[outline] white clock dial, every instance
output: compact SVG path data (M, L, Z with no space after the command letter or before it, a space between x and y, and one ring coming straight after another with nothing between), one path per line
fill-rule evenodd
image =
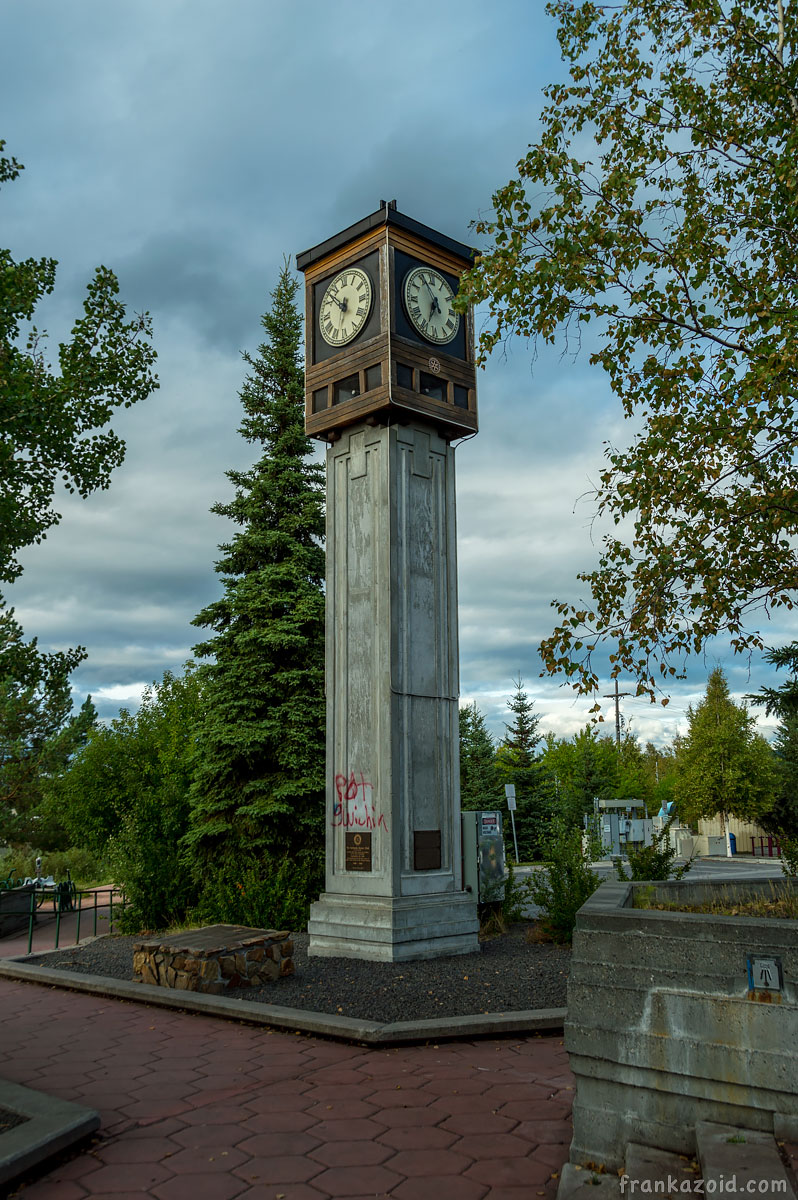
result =
M319 325L322 336L329 345L339 347L351 342L363 329L371 310L373 295L371 280L365 271L356 267L349 267L336 274L325 291L319 307Z
M457 334L461 316L453 309L454 291L441 273L431 267L417 267L409 271L404 281L404 302L408 317L415 328L426 340L438 344L450 343Z

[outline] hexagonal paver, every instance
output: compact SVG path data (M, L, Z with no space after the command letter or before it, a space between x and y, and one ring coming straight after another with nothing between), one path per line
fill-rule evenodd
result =
M233 1174L249 1185L270 1185L306 1182L319 1173L323 1165L301 1155L274 1155L266 1158L252 1157L239 1167L234 1168Z
M464 1175L469 1178L493 1188L504 1186L526 1188L539 1187L549 1179L552 1173L549 1165L534 1161L533 1156L508 1159L491 1159L478 1161L469 1166Z
M452 1144L460 1140L457 1134L435 1126L412 1126L388 1129L379 1135L379 1142L396 1150L430 1150L451 1148Z
M303 1112L279 1112L259 1113L246 1119L240 1127L244 1135L248 1133L273 1132L286 1132L307 1130L316 1124L314 1118Z
M96 1173L102 1168L103 1164L98 1160L83 1155L58 1164L53 1170L51 1176L53 1180L66 1180L75 1181Z
M374 1104L359 1100L351 1100L339 1094L338 1102L325 1101L321 1102L312 1102L301 1109L308 1115L320 1120L346 1116L353 1119L369 1117L376 1114L378 1110Z
M180 1148L175 1142L168 1138L151 1135L151 1136L132 1139L126 1138L98 1145L93 1150L94 1155L106 1164L119 1163L133 1163L160 1162L165 1156L176 1153Z
M220 1148L207 1146L200 1149L188 1148L171 1155L163 1163L177 1175L194 1175L209 1172L217 1173L229 1171L247 1161L248 1156L235 1148Z
M150 1123L138 1125L123 1120L119 1125L103 1126L112 1136L124 1136L126 1140L140 1138L147 1138L152 1137L155 1131ZM157 1120L157 1135L170 1138L186 1128L185 1123L178 1118L169 1118L165 1120Z
M423 1090L437 1095L447 1096L454 1094L482 1094L487 1090L479 1078L465 1076L461 1076L431 1079L424 1084Z
M349 1200L355 1200L360 1197L373 1197L391 1193L402 1181L402 1176L380 1165L338 1167L328 1169L314 1179L314 1187L322 1193L326 1192L329 1196Z
M143 1099L133 1099L121 1109L122 1113L134 1122L174 1116L178 1116L183 1120L190 1120L192 1115L186 1101L178 1099L159 1101L154 1095Z
M307 1184L291 1182L280 1186L281 1191L275 1192L271 1187L265 1191L262 1186L257 1184L247 1188L237 1196L235 1200L272 1200L272 1196L285 1196L287 1200L328 1200L327 1194L316 1190L311 1184Z
M391 1147L375 1141L358 1140L353 1141L345 1137L340 1141L324 1142L311 1152L311 1157L325 1167L369 1165L379 1164L395 1155L395 1150Z
M494 1192L476 1181L459 1176L434 1176L422 1179L416 1178L408 1179L391 1193L392 1200L481 1200L488 1197L493 1198ZM530 1200L528 1191L518 1200Z
M236 1124L213 1124L211 1125L188 1125L172 1135L171 1139L175 1144L175 1149L195 1149L211 1146L217 1149L231 1149L247 1138L248 1133Z
M470 1157L482 1160L500 1157L517 1158L527 1156L534 1147L528 1140L515 1134L495 1134L480 1140L479 1145L475 1147L473 1137L466 1137L451 1148L458 1153L468 1154L471 1148L474 1152Z
M390 1090L382 1090L369 1095L369 1102L381 1110L393 1108L425 1107L436 1101L436 1096L432 1093L423 1089L396 1087Z
M437 1176L458 1175L463 1173L465 1169L473 1164L474 1158L446 1149L433 1149L407 1150L398 1151L388 1163L389 1168L408 1178L418 1178L433 1174Z
M561 1143L541 1144L534 1148L534 1157L536 1161L548 1164L554 1171L559 1171L562 1165L568 1161L570 1149L570 1135L567 1140Z
M56 1181L42 1181L36 1184L36 1194L37 1200L84 1200L87 1194L84 1188L75 1183ZM114 1200L118 1200L115 1195Z
M376 1119L386 1127L391 1128L418 1126L428 1126L433 1127L441 1123L448 1114L437 1107L396 1108L383 1110L378 1113Z
M495 1134L508 1133L516 1128L518 1122L511 1118L490 1112L483 1113L459 1113L449 1116L441 1122L441 1128L465 1137L470 1135L481 1136L491 1136Z
M232 1123L239 1125L253 1114L244 1108L223 1104L207 1105L196 1103L197 1098L195 1096L193 1105L180 1114L183 1121L188 1125L226 1125Z
M94 1194L133 1191L145 1192L154 1186L171 1178L171 1172L159 1163L122 1163L118 1162L104 1166L91 1174L91 1189Z
M552 1120L537 1120L520 1122L513 1131L514 1135L526 1139L535 1144L570 1141L572 1130L572 1126L570 1116Z
M155 1096L159 1102L174 1100L188 1100L196 1095L201 1089L201 1085L196 1082L173 1082L166 1084L156 1083L149 1078L136 1082L130 1089L130 1097L134 1100L145 1100Z
M151 1189L151 1193L159 1200L231 1200L245 1190L242 1181L229 1174L202 1174L189 1176L177 1176L168 1181Z
M250 1157L267 1157L271 1155L305 1155L322 1144L316 1134L301 1131L287 1132L278 1132L254 1134L237 1143L237 1148Z
M433 1111L438 1114L438 1118L441 1122L448 1116L458 1113L489 1113L498 1111L498 1105L489 1106L481 1094L453 1095L439 1096L434 1099Z
M363 1071L336 1065L335 1066L323 1067L313 1072L314 1081L322 1085L348 1085L353 1084L358 1085L368 1083L367 1074Z

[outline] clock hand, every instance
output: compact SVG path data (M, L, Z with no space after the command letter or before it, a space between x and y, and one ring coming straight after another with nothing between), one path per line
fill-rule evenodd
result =
M441 313L441 311L438 299L430 284L422 275L423 281L431 297L432 301L430 312L430 320L435 312Z

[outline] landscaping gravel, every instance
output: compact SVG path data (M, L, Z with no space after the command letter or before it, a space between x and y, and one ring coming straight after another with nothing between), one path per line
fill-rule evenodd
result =
M0 1135L27 1122L30 1118L26 1115L10 1110L4 1107L0 1106Z
M482 942L480 953L404 963L384 963L338 958L307 957L308 934L295 934L295 974L260 988L232 988L224 994L243 1000L387 1023L441 1017L565 1007L570 947L534 941L534 926L519 923L506 934ZM25 959L40 966L127 980L132 979L132 945L141 936L107 936L83 945Z

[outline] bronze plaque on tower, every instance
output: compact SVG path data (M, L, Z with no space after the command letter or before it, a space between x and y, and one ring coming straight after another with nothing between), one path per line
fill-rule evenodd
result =
M372 872L372 836L370 832L345 833L345 869L349 871L361 871Z
M441 830L428 830L426 831L414 831L414 870L439 870L441 866Z

